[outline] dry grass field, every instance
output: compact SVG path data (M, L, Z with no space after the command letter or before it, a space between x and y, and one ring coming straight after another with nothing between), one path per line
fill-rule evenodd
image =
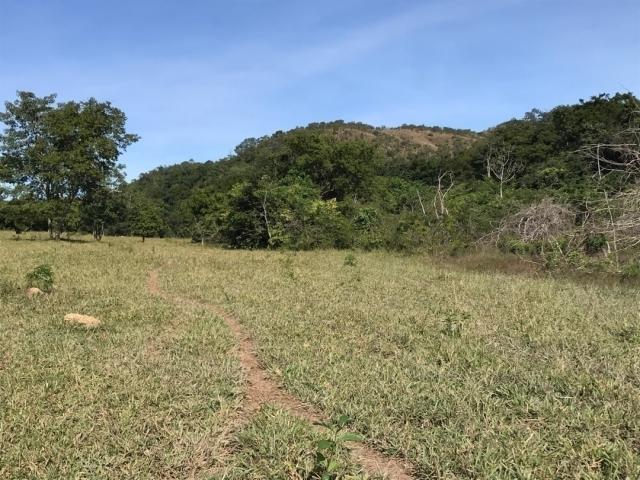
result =
M232 251L200 247L183 241L106 238L102 241L53 242L27 234L20 241L7 231L0 236L0 478L139 478L250 479L377 478L387 474L391 478L640 478L640 295L637 288L493 273L468 272L419 256L403 257L385 253ZM55 276L53 292L26 299L27 273L42 263L52 266ZM364 442L343 443L337 429L312 424L342 417L351 419L344 429L363 436ZM96 328L68 325L63 318L68 313L92 314L103 322Z

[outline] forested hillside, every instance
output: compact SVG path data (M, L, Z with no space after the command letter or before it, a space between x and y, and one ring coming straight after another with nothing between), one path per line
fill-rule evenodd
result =
M191 161L150 171L131 183L115 182L98 199L85 197L79 201L73 222L67 222L68 229L94 230L97 221L107 233L146 236L188 236L199 242L212 242L235 248L353 248L460 252L477 245L488 244L523 253L544 254L548 261L584 261L590 254L615 260L631 258L638 228L638 101L632 94L600 95L546 112L534 110L483 132L411 125L389 128L342 122L320 123L242 142L228 158L201 163ZM0 219L4 227L19 230L46 228L46 202L31 195L6 196Z

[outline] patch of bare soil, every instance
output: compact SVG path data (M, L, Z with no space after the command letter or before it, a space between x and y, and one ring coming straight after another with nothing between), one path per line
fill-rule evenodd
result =
M429 131L423 131L406 128L389 128L382 130L385 134L399 139L404 141L422 146L427 147L433 150L437 150L439 145L449 142L451 136L446 136L443 134L438 134L438 136L434 138L434 133Z
M246 377L246 386L244 402L236 419L234 419L232 429L237 429L265 404L273 404L302 419L311 423L327 420L327 416L318 410L304 403L286 391L273 379L259 362L255 353L255 345L247 332L237 319L229 312L219 305L208 304L184 297L165 292L161 288L159 282L159 270L154 270L148 275L147 288L151 294L167 299L177 304L185 304L208 309L221 318L225 322L237 341L236 352ZM405 464L397 459L385 455L363 444L351 444L351 450L354 460L358 462L369 475L382 476L392 480L410 480L414 478L409 472L410 468Z

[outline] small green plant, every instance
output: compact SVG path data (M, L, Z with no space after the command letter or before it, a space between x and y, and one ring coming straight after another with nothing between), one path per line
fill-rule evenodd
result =
M358 434L346 431L346 427L353 421L346 415L342 415L327 422L318 422L317 424L326 428L328 432L328 436L316 442L315 463L311 478L319 478L322 480L333 480L338 478L342 468L340 460L340 455L346 447L345 443L352 442L359 442L364 441L364 438Z
M357 266L357 258L352 254L350 253L345 256L344 261L344 266L348 266L353 267Z
M291 255L285 255L284 259L282 260L282 264L284 271L285 276L291 280L294 281L296 280L296 275L295 273L293 259Z
M445 316L443 320L443 327L441 331L444 335L451 337L458 338L462 336L463 327L465 322L471 318L469 314L465 312L448 312Z
M52 290L54 285L54 275L52 267L47 264L41 264L26 275L26 279L29 284L28 287L37 287L43 291L48 292Z

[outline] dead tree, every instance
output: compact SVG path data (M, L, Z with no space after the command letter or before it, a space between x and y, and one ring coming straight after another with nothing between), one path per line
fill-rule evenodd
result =
M420 206L424 217L426 217L426 210L423 203L421 195L419 189L416 189L416 191Z
M614 199L621 214L616 219L614 226L617 233L617 239L618 247L622 249L628 249L636 247L640 244L640 186L636 186L635 188L618 194Z
M548 198L525 208L503 220L497 232L495 239L498 241L505 236L515 237L525 243L543 242L548 243L556 242L558 238L570 235L574 231L576 214L570 208L554 202Z
M446 208L445 199L454 184L453 172L447 171L438 176L438 181L436 193L433 200L433 204L436 218L439 218L448 215L448 209Z
M499 192L500 198L503 198L503 185L510 182L515 179L522 169L522 165L516 158L513 153L513 147L507 144L497 147L491 147L488 154L485 159L487 168L487 177L493 176L499 181Z
M265 223L266 229L268 236L268 240L270 244L271 242L272 236L268 217L267 208L267 190L265 189L263 198L262 203L263 216Z
M602 199L591 206L594 220L590 226L592 231L603 234L607 239L607 254L613 254L617 267L619 267L619 251L640 245L640 127L634 127L621 132L618 136L622 140L618 143L603 143L588 145L578 151L584 157L592 160L595 164L595 179L602 194ZM614 182L606 181L611 175L616 177ZM618 190L611 191L612 187Z
M590 205L590 220L585 226L591 233L602 234L607 239L605 255L612 255L617 265L619 261L619 252L636 247L640 244L640 183L631 188L611 195L605 189L602 199Z

